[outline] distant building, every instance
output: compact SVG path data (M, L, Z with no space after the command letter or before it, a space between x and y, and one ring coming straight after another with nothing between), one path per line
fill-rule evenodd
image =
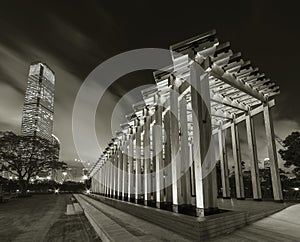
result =
M55 148L57 157L59 158L60 148L60 142L58 138L53 134L52 135L52 142Z
M28 81L26 90L23 110L21 131L23 135L36 135L51 141L53 140L52 132L53 132L54 99L55 81L55 75L53 71L45 64L40 62L30 64Z

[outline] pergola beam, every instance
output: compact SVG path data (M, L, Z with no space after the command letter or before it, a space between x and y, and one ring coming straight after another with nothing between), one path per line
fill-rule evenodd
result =
M260 106L250 111L250 116L254 116L262 112L263 112L263 105L260 105ZM234 123L237 124L246 120L246 114L244 114L234 119ZM224 130L228 128L230 128L231 123L229 122L227 123L226 123L221 126L222 130ZM269 108L275 106L275 101L274 99L268 102ZM213 135L218 133L218 129L215 129L214 131L213 129Z
M266 100L264 96L260 93L252 89L250 86L246 85L241 81L234 77L235 76L223 70L223 69L218 66L214 64L215 65L212 65L211 75L212 75L217 78L230 85L233 87L238 89L243 92L261 101L261 102L265 102Z

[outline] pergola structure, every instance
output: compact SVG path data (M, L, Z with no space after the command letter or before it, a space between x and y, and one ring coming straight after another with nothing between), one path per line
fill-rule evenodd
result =
M274 97L279 93L279 88L248 61L243 60L241 54L232 52L229 43L219 43L214 30L171 46L170 49L174 65L154 72L156 84L152 87L142 91L143 101L133 105L133 113L126 116L128 122L123 125L91 170L89 174L92 179L92 192L115 198L147 205L154 204L158 208L171 204L174 212L179 212L187 207L195 207L197 216L202 216L217 211L217 204L216 157L210 146L212 140L217 140L221 171L222 188L223 198L230 198L228 158L225 142L225 131L230 131L234 163L236 194L237 199L245 199L241 159L238 123L246 122L247 139L249 150L253 196L254 201L262 199L254 124L253 117L259 113L263 113L270 164L271 177L274 201L283 201L271 112L270 108L275 105Z

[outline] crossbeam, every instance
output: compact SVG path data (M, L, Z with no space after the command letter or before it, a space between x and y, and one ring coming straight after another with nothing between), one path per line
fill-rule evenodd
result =
M217 65L213 64L211 72L211 76L212 75L218 79L219 79L228 84L253 97L261 101L261 102L265 102L266 100L266 98L260 93L252 89L250 86L246 85L241 81L234 77L235 76L225 71Z

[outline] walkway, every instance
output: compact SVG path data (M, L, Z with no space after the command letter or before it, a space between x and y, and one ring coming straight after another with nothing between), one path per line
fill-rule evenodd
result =
M211 241L222 242L224 241L237 242L255 241L259 242L264 241L268 242L281 241L287 242L292 241L300 241L300 203L289 207L279 212L261 220L254 223L248 226L238 230L229 235L214 239ZM251 209L248 210L251 211Z
M254 216L268 212L272 212L272 211L276 212L289 206L293 204L291 203L282 203L271 201L254 201L251 199L242 200L230 199L218 199L218 207L222 209L246 212L251 216Z
M81 195L74 195L76 197L87 214L91 216L90 219L95 226L99 233L102 233L102 240L121 241L131 241L129 242L138 241L190 241L183 237L174 233L170 231L126 213L105 204L88 197Z

